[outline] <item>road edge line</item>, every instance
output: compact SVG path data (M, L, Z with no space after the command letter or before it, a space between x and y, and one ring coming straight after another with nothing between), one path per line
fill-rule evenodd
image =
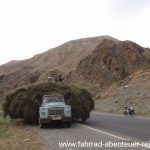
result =
M123 140L128 142L132 142L131 141L125 138L123 138L119 136L112 134L111 134L107 132L105 132L101 130L90 127L82 124L76 123L77 125L90 129L103 134L113 137ZM142 145L144 144L139 143L140 146L143 147L150 149L150 147L146 146Z
M117 138L122 140L129 141L129 140L115 135L102 131L98 129L93 128L85 125L79 124L78 123L76 124L84 127L98 132L104 134Z

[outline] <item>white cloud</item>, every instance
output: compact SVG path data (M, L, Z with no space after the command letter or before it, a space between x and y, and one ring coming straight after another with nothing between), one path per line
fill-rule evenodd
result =
M112 13L110 14L113 15L115 17L135 17L135 16L140 14L146 7L150 5L150 1L148 0L111 0L110 7L111 8L109 8Z

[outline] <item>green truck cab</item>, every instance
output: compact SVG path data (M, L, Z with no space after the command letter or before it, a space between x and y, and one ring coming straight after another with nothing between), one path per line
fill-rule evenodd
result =
M57 122L55 121L62 123L60 122L65 123L69 126L71 125L72 120L71 111L71 107L70 105L66 105L64 100L64 96L62 95L56 95L58 96L52 95L44 95L43 98L41 107L39 109L39 122L40 128L43 128L44 125L52 122Z

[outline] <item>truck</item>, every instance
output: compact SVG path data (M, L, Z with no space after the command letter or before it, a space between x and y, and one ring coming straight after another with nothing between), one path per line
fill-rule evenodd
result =
M72 118L71 110L71 106L66 104L64 98L64 96L62 95L44 95L42 99L42 103L39 109L39 125L41 129L42 127L43 129L44 125L54 122L64 123L69 127L71 126Z

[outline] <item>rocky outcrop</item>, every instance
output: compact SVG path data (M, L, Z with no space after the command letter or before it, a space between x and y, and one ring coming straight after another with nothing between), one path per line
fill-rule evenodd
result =
M85 59L81 60L76 69L74 72L70 73L69 77L71 80L71 77L77 75L75 76L79 78L77 79L81 79L93 81L98 81L100 85L103 84L108 84L117 80L121 80L128 76L128 75L142 67L147 63L144 54L145 49L137 44L130 41L115 41L106 39L101 43L100 43L92 53L93 54L88 55Z

